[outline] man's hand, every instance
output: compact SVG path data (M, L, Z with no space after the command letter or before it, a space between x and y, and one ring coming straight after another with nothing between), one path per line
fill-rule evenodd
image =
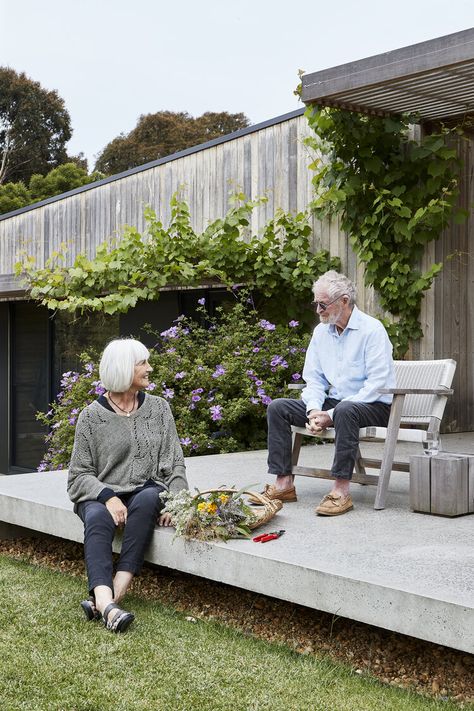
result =
M305 425L307 430L312 434L316 435L320 433L332 425L333 421L326 411L311 410L308 416L308 423Z
M125 526L127 519L127 508L117 496L114 496L106 501L105 505L112 517L116 526L121 527Z
M172 524L171 518L171 514L167 512L162 514L161 514L158 519L158 525L161 526L171 526Z

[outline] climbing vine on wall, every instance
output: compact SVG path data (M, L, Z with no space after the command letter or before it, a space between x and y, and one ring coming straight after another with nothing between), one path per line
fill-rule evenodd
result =
M398 358L407 351L410 341L421 337L420 310L424 292L429 289L442 264L434 264L423 273L418 265L428 242L438 238L450 219L464 220L467 213L457 207L459 166L455 151L447 142L454 132L446 128L417 140L410 137L410 127L414 117L387 118L371 117L340 109L310 107L305 114L315 134L306 140L317 156L311 167L314 171L315 196L312 205L317 216L322 217L335 213L340 213L342 229L349 235L351 243L364 267L366 283L374 287L379 296L381 307L395 318L387 326Z
M172 198L170 223L166 229L151 208L145 210L146 228L142 236L134 227L126 228L122 237L115 245L100 245L93 260L81 253L77 256L72 267L63 266L64 251L54 253L44 268L36 268L34 259L25 254L16 267L16 273L24 277L32 297L50 309L74 312L101 311L109 314L125 312L140 300L156 300L164 286L198 286L211 283L219 283L229 286L243 283L265 300L265 315L279 322L294 318L313 320L309 306L312 281L328 269L339 267L339 260L331 258L327 251L312 252L310 241L311 229L307 213L289 214L279 210L265 226L261 235L250 236L249 227L252 210L266 200L247 201L243 194L233 196L232 206L224 218L215 220L200 235L193 230L188 205L176 195Z

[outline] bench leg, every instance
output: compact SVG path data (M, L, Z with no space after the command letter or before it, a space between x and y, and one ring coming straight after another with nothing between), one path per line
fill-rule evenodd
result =
M296 466L298 462L301 447L302 443L303 437L300 433L293 433L292 438L293 442L292 447L292 466Z
M405 395L395 395L393 399L389 421L387 429L387 435L383 452L378 484L375 498L374 509L379 510L384 508L395 452Z

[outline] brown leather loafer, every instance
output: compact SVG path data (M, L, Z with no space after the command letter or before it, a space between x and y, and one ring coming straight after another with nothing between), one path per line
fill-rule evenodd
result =
M273 484L266 484L264 490L260 493L271 500L278 499L284 503L295 502L297 501L296 491L294 486L281 490L276 488ZM250 495L248 498L251 503L257 505L261 503Z
M350 495L344 497L329 493L322 500L315 510L316 514L326 516L334 516L343 514L353 509L353 504Z

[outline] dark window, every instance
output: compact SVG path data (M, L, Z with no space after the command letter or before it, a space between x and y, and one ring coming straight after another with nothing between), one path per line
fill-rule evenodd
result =
M48 314L46 309L29 302L12 304L11 359L11 371L12 375L11 390L12 424L11 432L12 440L12 466L34 470L38 465L43 455L45 447L44 443L45 427L36 420L36 411L47 411L50 395L50 354Z

